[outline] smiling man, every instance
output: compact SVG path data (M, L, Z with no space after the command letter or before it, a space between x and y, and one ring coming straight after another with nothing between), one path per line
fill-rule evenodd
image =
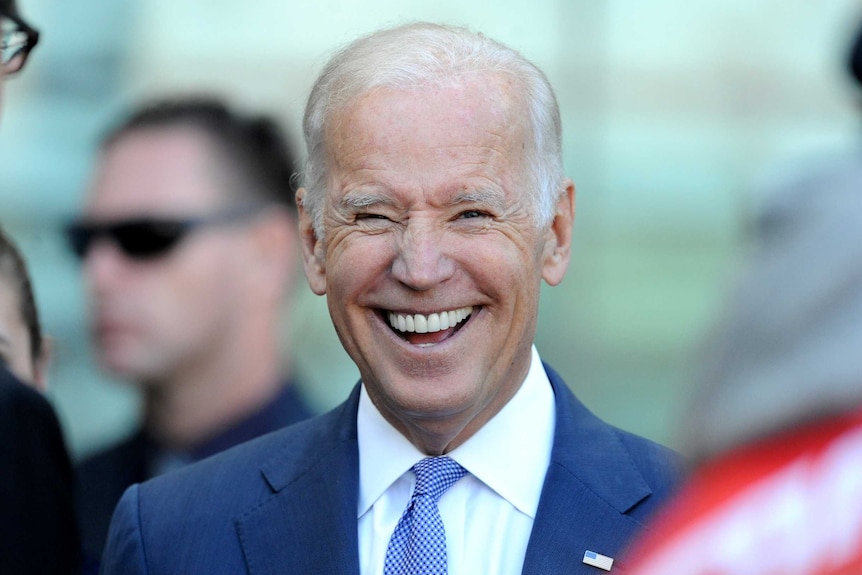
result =
M543 73L512 49L461 28L416 24L375 33L348 46L326 65L310 95L303 124L308 154L304 187L297 192L305 269L312 291L326 297L336 332L360 371L361 381L344 404L330 413L226 453L168 477L130 488L116 508L105 558L107 573L417 573L440 574L595 573L613 566L612 558L642 526L675 481L676 457L671 451L603 423L579 403L556 373L543 364L534 345L541 282L560 284L569 264L575 186L562 173L560 119L554 94Z

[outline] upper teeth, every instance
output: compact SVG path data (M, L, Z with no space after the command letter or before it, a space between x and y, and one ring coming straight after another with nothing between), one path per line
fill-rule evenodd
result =
M456 325L468 317L472 312L473 307L465 307L456 310L433 313L429 315L417 314L410 314L406 315L393 312L389 312L389 322L392 327L402 332L432 333L448 329Z

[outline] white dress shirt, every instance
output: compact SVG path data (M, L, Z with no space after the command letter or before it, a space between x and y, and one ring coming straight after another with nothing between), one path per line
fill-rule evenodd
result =
M499 575L520 575L551 452L555 423L555 404L553 391L534 345L529 372L522 386L500 412L464 443L448 454L469 472L444 494L438 505L446 533L449 575L474 575L478 573L493 573ZM412 494L416 478L409 468L426 456L385 420L368 396L363 384L359 405L357 422L360 476L358 510L358 538L361 575L382 575L389 540Z

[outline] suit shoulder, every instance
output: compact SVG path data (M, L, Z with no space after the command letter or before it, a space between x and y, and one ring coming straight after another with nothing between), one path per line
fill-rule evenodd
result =
M672 490L678 482L684 467L684 458L677 452L670 448L638 435L615 427L615 432L646 480L654 490Z

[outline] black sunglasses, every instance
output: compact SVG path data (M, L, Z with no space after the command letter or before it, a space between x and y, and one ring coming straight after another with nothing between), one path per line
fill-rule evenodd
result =
M254 216L262 210L260 206L242 207L207 216L183 218L168 218L144 217L113 221L78 221L67 225L64 231L69 247L83 261L95 242L101 239L109 239L129 258L139 260L153 259L163 256L175 247L190 232L201 227L233 223Z

